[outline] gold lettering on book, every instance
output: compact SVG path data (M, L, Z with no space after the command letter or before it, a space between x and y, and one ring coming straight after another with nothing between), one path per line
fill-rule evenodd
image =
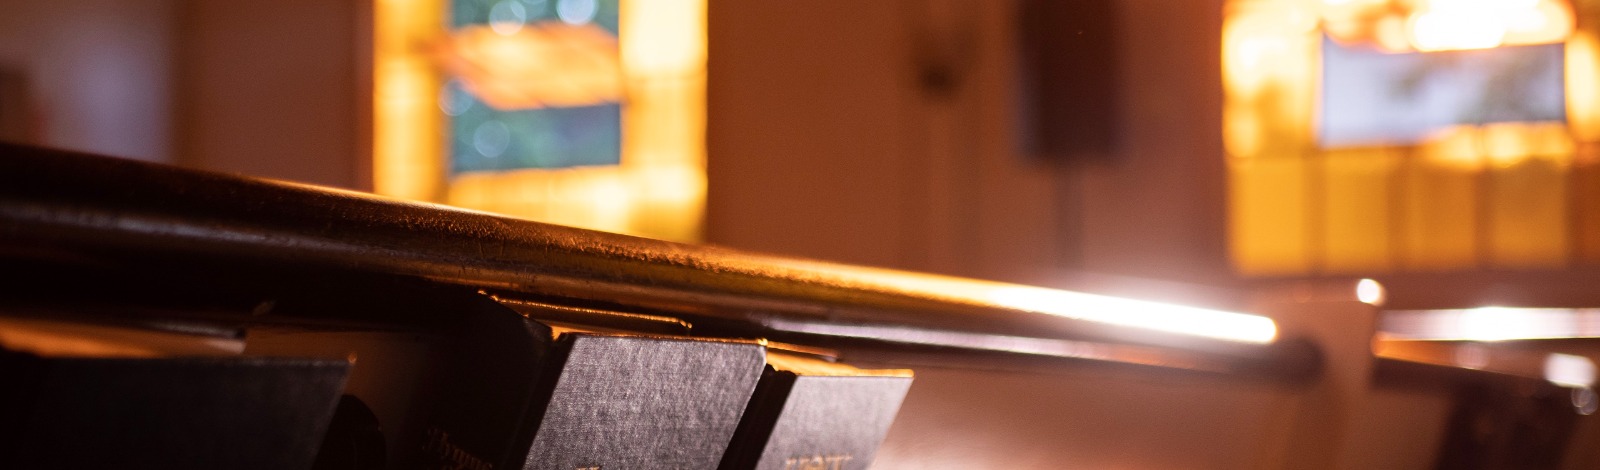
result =
M436 459L434 468L442 470L493 470L493 465L471 454L450 441L448 433L436 428L430 428L427 432L427 441L423 448Z
M828 455L815 455L785 458L783 470L842 470L845 463L853 458L850 454L832 454Z

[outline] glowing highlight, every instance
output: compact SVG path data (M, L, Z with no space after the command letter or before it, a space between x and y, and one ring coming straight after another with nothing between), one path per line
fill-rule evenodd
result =
M994 303L1022 310L1093 322L1247 343L1270 343L1277 337L1277 326L1271 319L1254 315L1075 292L1032 287L1017 286L994 289L987 297Z

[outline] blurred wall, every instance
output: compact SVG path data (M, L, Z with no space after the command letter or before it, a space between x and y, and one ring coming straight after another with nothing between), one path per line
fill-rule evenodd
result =
M186 166L318 184L361 189L370 184L369 141L365 115L370 112L370 86L363 83L370 62L365 57L371 27L364 25L371 5L362 1L280 0L205 1L188 0L178 14L183 41L179 53L178 81L182 92L175 98L179 111L179 161Z
M220 171L360 189L370 184L366 120L369 87L364 84L370 29L365 22L370 5L360 1L254 0L221 2L194 0L91 0L64 2L0 0L0 81L0 88L21 96L28 124L11 140ZM15 101L0 95L0 104Z
M14 141L161 162L173 162L174 75L173 48L176 42L175 0L88 0L65 2L45 2L22 0L0 0L0 76L17 81L23 110L0 110L3 113L22 112L30 122Z
M763 2L711 1L708 13L708 192L707 239L711 242L751 249L881 265L905 265L908 225L914 224L917 202L909 199L913 187L922 183L920 170L910 166L908 113L916 94L908 69L907 25L899 2Z
M1117 95L1121 148L1109 155L1070 155L1045 158L1023 153L1018 130L1025 117L1018 106L1017 6L1014 1L911 0L895 2L800 3L712 1L710 24L708 163L709 167L708 242L827 259L1026 282L1060 284L1073 270L1225 285L1235 282L1225 254L1220 65L1221 0L1186 2L1131 0L1118 3L1117 60L1124 81ZM950 72L949 87L930 86L925 70L937 66Z

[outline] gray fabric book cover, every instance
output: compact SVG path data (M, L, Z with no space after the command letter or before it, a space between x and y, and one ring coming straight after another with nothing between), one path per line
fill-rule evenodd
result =
M444 390L424 436L418 437L421 467L437 469L714 469L721 460L765 365L765 348L755 342L690 339L683 337L598 332L554 326L493 305L458 312L468 320L443 384Z
M865 469L869 467L912 382L911 372L907 370L867 370L776 352L769 352L769 362L732 445L719 468L723 470L830 470Z
M530 469L712 469L721 460L764 365L764 349L755 343L708 341L652 337L564 333L559 343L565 357L523 468Z

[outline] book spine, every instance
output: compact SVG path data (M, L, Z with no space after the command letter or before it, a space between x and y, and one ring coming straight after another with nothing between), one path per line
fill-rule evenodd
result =
M797 376L792 372L780 371L768 366L746 406L746 410L718 470L754 469L788 398Z
M417 461L421 469L489 469L512 468L519 464L539 424L542 413L540 398L545 374L553 374L551 333L549 328L484 298L477 298L457 313L464 319L455 335L436 401L419 436L411 436L415 453L407 459Z
M807 375L769 369L762 380L771 384L760 389L765 396L753 397L744 422L720 470L831 470L864 469L869 467L911 384L911 377Z

